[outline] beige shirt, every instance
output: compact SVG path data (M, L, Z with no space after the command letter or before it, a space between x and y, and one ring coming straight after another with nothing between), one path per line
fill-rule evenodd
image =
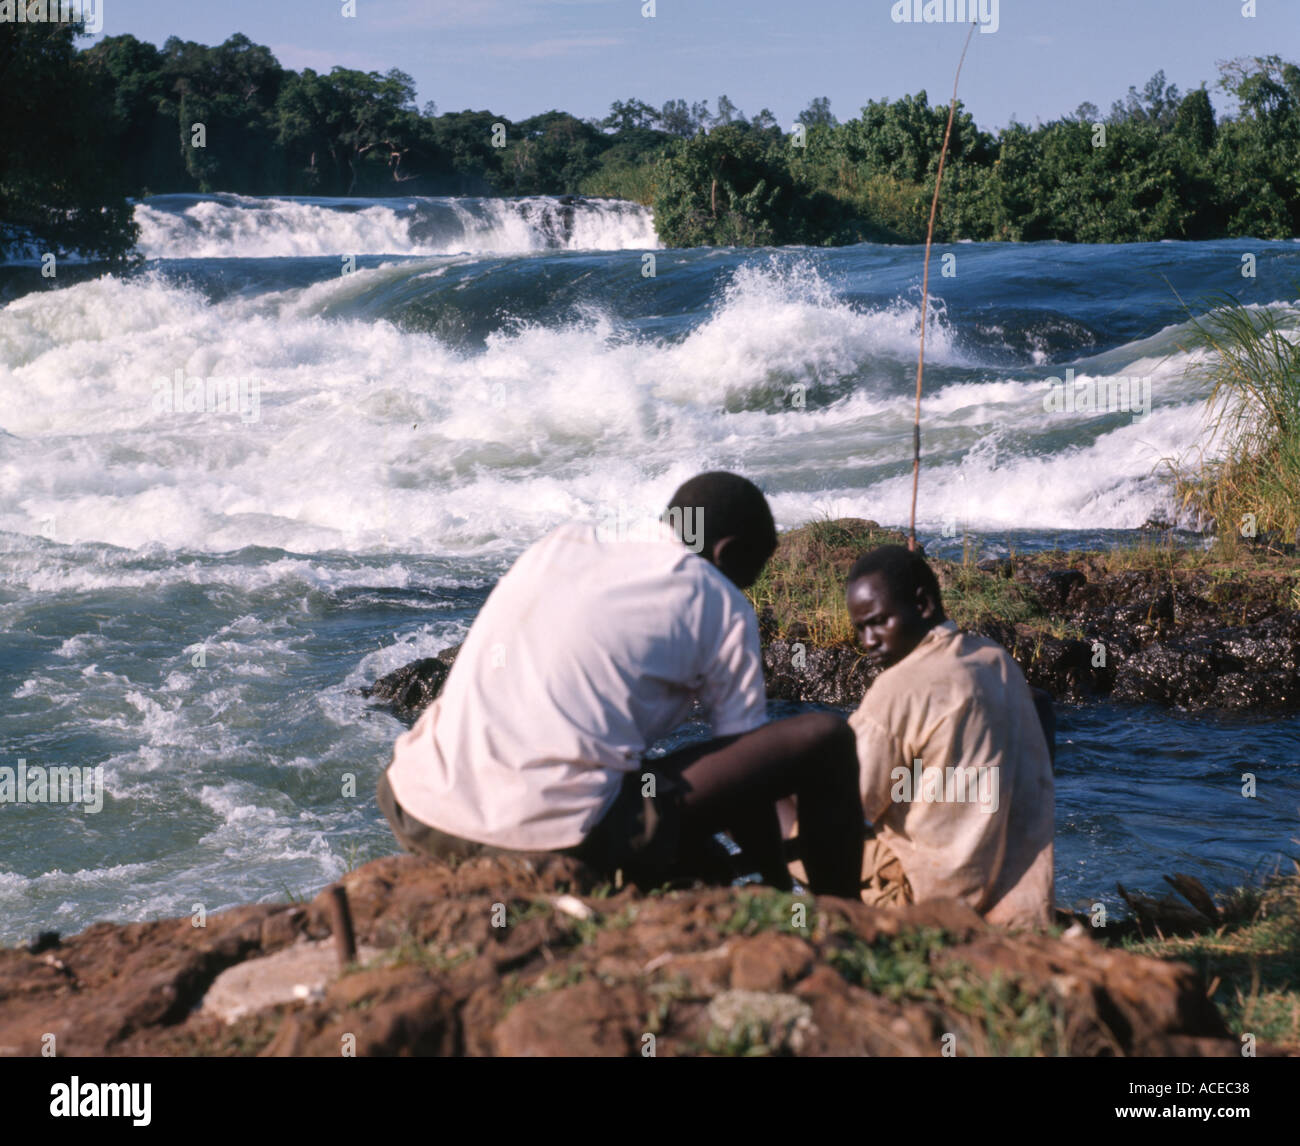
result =
M950 620L932 629L910 655L878 676L849 720L856 733L864 814L901 863L917 900L942 897L962 899L994 923L1022 928L1050 924L1054 895L1054 783L1047 744L1024 676L1012 657L996 642L960 632Z
M605 536L594 526L575 524L559 528L528 549L498 583L476 618L438 698L396 743L388 780L402 809L432 827L471 841L518 850L551 850L579 844L617 797L625 772L639 769L644 751L685 721L698 697L716 737L747 732L765 723L766 705L757 619L745 595L714 567L681 543L666 527L644 540Z

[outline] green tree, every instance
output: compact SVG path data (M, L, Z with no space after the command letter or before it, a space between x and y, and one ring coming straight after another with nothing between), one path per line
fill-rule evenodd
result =
M340 194L375 193L422 177L443 155L426 122L415 109L413 79L395 68L384 74L336 68L324 77L309 69L285 82L276 108L277 140L289 167L308 189Z
M713 126L724 126L732 124L740 124L745 122L745 118L738 107L724 94L718 98L717 111L712 120Z
M631 99L627 101L615 101L611 104L610 113L599 123L602 128L621 132L639 129L652 129L660 122L661 113L651 106L637 99Z
M194 187L187 172L182 151L176 144L177 107L171 92L172 82L163 71L163 57L158 48L129 34L105 38L82 53L80 58L103 74L111 84L112 151L119 157L127 183L137 193L183 191Z
M658 164L654 208L655 225L661 240L671 246L718 245L767 245L811 242L850 241L858 237L843 206L824 190L810 190L797 185L784 158L771 154L759 134L733 123L676 143L671 153Z
M268 194L282 187L285 177L281 153L275 145L276 130L274 109L285 74L269 49L237 33L215 48L171 37L163 44L161 70L174 101L178 146L187 171L202 191L237 190ZM201 140L196 132L195 124L203 124Z
M822 126L833 127L837 125L837 120L830 110L830 101L828 97L815 97L797 117L797 121L808 126Z
M40 250L60 255L71 253L117 262L127 259L138 237L132 209L126 199L127 181L113 146L118 130L111 87L112 78L101 62L78 54L74 40L85 32L79 23L6 23L0 23L0 80L5 92L5 139L0 162L0 247L32 239Z
M1230 61L1221 66L1220 87L1237 98L1238 117L1220 126L1214 160L1218 192L1227 218L1227 233L1267 239L1286 239L1300 234L1300 171L1295 160L1300 151L1300 67L1273 56Z
M551 111L519 122L502 160L502 189L508 194L566 194L578 192L581 181L597 167L597 158L609 142L598 129L571 115L557 111Z
M686 101L678 99L666 101L659 113L659 122L662 129L669 134L682 137L688 137L696 133L696 124L692 116L690 108Z
M505 149L493 146L494 129L498 123L505 129L507 145L514 134L514 125L507 119L485 110L477 111L467 109L460 112L443 114L428 124L428 135L442 157L439 173L458 178L464 189L459 193L492 194L502 186L502 156Z
M1162 128L1171 127L1182 99L1176 86L1167 84L1164 72L1160 70L1151 77L1139 93L1135 86L1130 86L1126 100L1112 103L1110 123L1123 123L1135 121L1152 124Z
M779 205L784 190L789 198L790 179L787 171L783 188L780 172L766 158L760 145L735 126L724 126L678 143L670 156L662 161L658 192L654 201L655 225L662 240L672 246L768 244L781 241L778 232Z

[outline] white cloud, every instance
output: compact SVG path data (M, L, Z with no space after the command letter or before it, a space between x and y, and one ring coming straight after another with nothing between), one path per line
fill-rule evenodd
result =
M571 38L558 38L529 42L504 43L493 46L487 50L493 55L517 59L541 59L573 54L579 52L622 45L625 41L615 37L575 37Z
M383 5L381 13L366 16L380 26L405 29L445 30L461 28L493 28L506 29L549 19L546 9L567 8L608 4L612 0L390 0Z

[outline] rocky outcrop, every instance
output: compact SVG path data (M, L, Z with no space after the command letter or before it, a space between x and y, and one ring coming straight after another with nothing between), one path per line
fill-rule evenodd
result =
M1104 588L1072 579L1069 583L1099 596L1113 591L1117 599L1098 606L1073 603L1048 617L1051 627L1075 627L1083 636L1057 636L1042 624L1004 622L989 615L968 627L1004 646L1018 662L1030 684L1057 699L1082 704L1102 699L1180 707L1187 709L1248 710L1277 714L1300 711L1300 613L1278 609L1247 624L1223 624L1229 609L1206 610L1203 599L1132 586ZM772 638L762 644L768 695L773 699L856 707L875 675L856 648L845 645L818 646L810 641ZM410 723L439 692L459 646L406 666L378 680L365 693Z
M942 1054L1237 1055L1241 1053L1193 969L1100 946L1083 927L1062 938L996 931L963 905L941 900L891 912L831 898L797 897L757 888L694 888L643 896L631 888L610 896L581 864L564 856L478 858L454 867L409 855L372 861L345 877L357 941L376 957L285 999L248 990L246 1014L237 999L204 1005L222 971L241 968L222 982L256 983L291 961L284 953L329 937L329 889L309 905L259 905L211 916L198 928L190 918L121 926L99 923L81 934L34 949L0 950L0 1055L39 1055L50 1033L62 1055L639 1055L733 1054L938 1056ZM256 961L280 953L261 977Z
M400 719L412 724L422 710L433 701L441 690L460 646L453 646L432 657L424 658L408 664L380 678L372 685L361 690L362 695L388 708Z
M1072 567L1053 568L1049 558L1019 563L1012 575L1046 611L1042 619L1011 625L990 617L973 627L1011 650L1030 682L1060 698L1080 703L1102 698L1129 703L1146 703L1194 709L1248 710L1279 713L1300 711L1300 614L1287 605L1275 570L1227 581L1211 573L1180 571L1177 575L1149 570L1108 573L1089 558Z
M1119 702L1276 713L1300 712L1300 559L1244 548L1234 564L1201 562L1190 551L1158 550L1131 553L1132 569L1102 553L1066 556L1050 553L966 564L932 560L951 613L968 629L1000 642L1018 662L1030 683L1058 700L1082 703L1108 698ZM768 694L773 699L856 707L873 677L851 640L826 638L842 605L843 580L856 556L873 545L902 543L902 535L861 519L819 522L784 534L759 588L759 622ZM381 677L366 693L409 722L437 695L458 649L452 648Z
M871 669L857 648L841 646L820 647L806 640L791 640L776 638L763 643L764 673L768 695L774 699L818 703L855 708L879 670Z

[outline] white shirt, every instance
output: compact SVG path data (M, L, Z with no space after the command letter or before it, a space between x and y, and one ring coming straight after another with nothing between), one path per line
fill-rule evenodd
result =
M388 780L400 805L415 818L446 833L493 846L523 850L553 850L579 844L617 797L625 772L640 769L645 749L684 722L698 697L716 737L744 733L763 724L767 715L757 620L746 596L720 572L664 528L651 540L603 539L591 525L573 524L557 529L528 549L495 587L477 617L438 698L396 743Z

